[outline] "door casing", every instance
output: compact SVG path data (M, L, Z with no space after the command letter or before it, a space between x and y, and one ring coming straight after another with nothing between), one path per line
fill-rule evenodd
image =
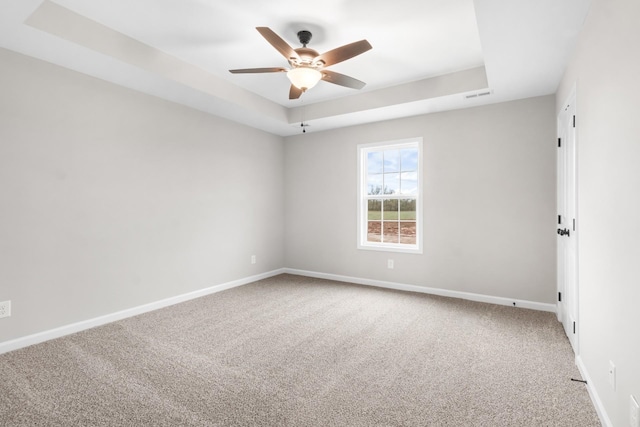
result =
M576 355L579 355L579 303L578 254L577 181L577 140L576 93L575 86L559 114L557 122L558 130L557 175L558 234L557 239L557 275L558 297L558 320L562 322L565 331Z

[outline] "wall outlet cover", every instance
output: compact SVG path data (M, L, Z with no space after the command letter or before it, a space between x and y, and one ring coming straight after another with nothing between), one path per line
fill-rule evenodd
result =
M613 390L615 391L616 387L616 368L613 362L609 360L609 383Z
M0 318L6 317L10 317L11 315L11 301L2 301L4 302L0 302Z

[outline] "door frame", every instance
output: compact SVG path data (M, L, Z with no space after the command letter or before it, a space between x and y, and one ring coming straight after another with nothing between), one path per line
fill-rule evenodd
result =
M578 187L577 156L578 144L577 129L576 84L563 104L557 118L557 133L559 144L557 155L557 201L558 219L556 223L558 228L557 245L557 287L558 295L557 312L558 320L562 323L576 356L579 355L579 288L578 265L579 261L578 252ZM570 237L560 234L560 230L569 230ZM571 205L573 212L566 212Z

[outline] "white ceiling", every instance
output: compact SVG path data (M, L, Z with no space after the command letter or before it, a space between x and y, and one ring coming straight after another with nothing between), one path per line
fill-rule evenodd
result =
M199 0L0 0L0 46L105 80L284 136L300 132L300 119L311 124L309 132L393 118L499 102L554 93L576 37L586 17L590 0L329 0L318 2L245 0L232 2ZM228 69L287 66L286 60L254 29L258 26L268 26L295 48L300 47L295 33L304 28L314 33L309 46L320 53L366 38L374 49L328 68L368 83L361 91L321 82L298 100L288 100L289 82L284 73L258 74L229 74ZM465 95L487 92L491 95L467 99Z

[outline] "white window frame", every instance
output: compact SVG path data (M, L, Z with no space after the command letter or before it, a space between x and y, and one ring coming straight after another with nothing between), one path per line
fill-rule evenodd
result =
M362 144L357 145L358 179L357 191L358 195L357 224L358 229L357 238L357 249L367 250L423 254L423 141L422 136L408 139ZM367 241L368 216L367 205L368 200L367 181L367 153L374 151L380 151L390 149L401 149L404 148L418 148L418 189L416 197L416 244L373 242ZM406 198L401 195L386 196L391 199Z

